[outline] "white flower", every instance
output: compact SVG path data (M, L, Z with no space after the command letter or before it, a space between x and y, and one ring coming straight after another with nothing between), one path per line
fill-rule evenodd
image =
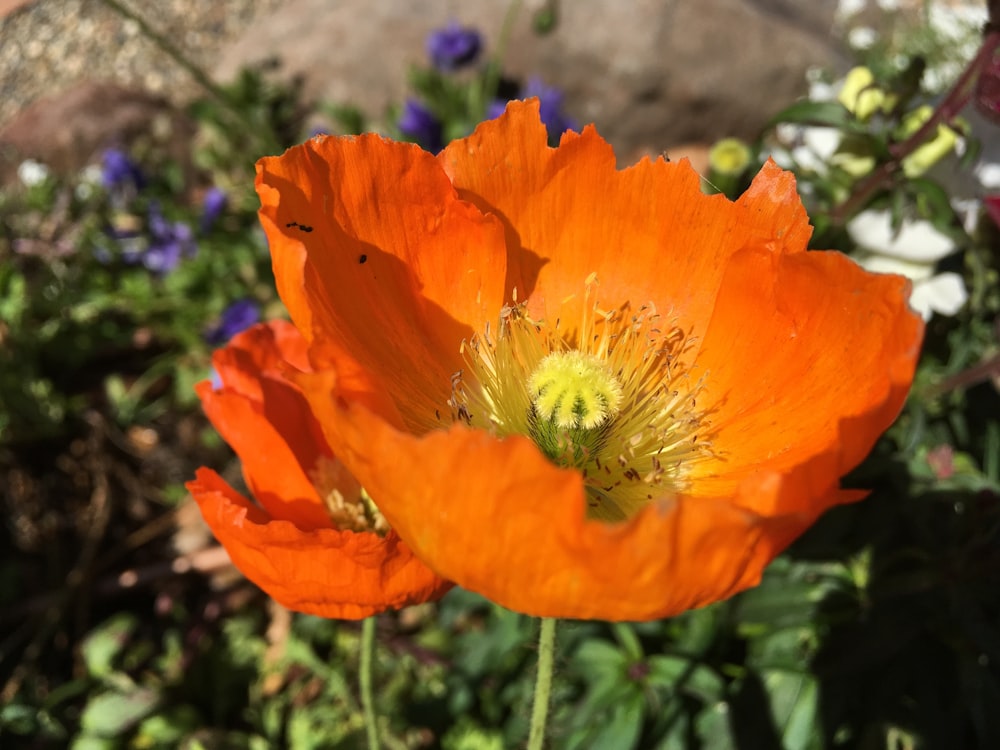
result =
M102 171L99 165L88 165L79 172L78 179L78 183L75 189L75 194L79 200L84 201L88 200L93 195L97 188L101 184L102 176Z
M867 210L859 213L848 223L846 229L855 243L873 253L916 263L935 263L958 249L957 244L951 237L936 229L928 220L904 220L898 230L894 230L892 223L892 213L888 210Z
M31 188L42 183L48 178L50 171L46 165L33 159L27 159L19 164L17 171L18 178L26 187Z
M802 167L819 172L825 172L831 158L841 143L841 133L837 128L816 126L804 128L800 134L801 145L792 150L793 157Z
M849 45L856 50L867 50L874 46L878 40L878 34L874 28L864 26L852 28L848 33L847 40Z
M935 273L935 266L938 261L958 250L958 246L952 238L936 229L930 222L923 220L904 220L898 231L893 232L891 213L887 210L869 210L860 213L848 223L847 230L853 241L864 250L854 257L867 270L878 273L893 273L907 276L913 283L909 305L927 321L935 312L944 315L953 315L967 302L968 294L961 276L953 272Z
M839 0L835 14L839 18L849 18L859 13L864 10L867 4L866 0Z
M987 189L994 190L1000 187L1000 163L992 162L981 162L975 167L975 172L981 185Z
M837 128L818 126L805 127L790 123L781 123L774 129L777 140L788 150L784 153L779 149L772 154L778 162L823 174L827 172L829 161L841 143L841 133Z
M863 255L855 259L868 270L877 273L892 273L906 276L912 280L912 289L909 301L910 306L926 320L930 319L934 313L950 316L958 312L969 298L962 276L953 272L946 272L934 275L932 265L911 263L898 259L875 255Z

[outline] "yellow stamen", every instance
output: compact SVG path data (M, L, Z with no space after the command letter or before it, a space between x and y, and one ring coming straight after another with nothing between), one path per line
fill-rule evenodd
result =
M321 456L310 473L310 478L323 501L334 527L338 529L359 532L372 532L384 536L389 530L388 524L368 494L347 471L339 461Z
M554 422L557 427L592 429L598 426L618 411L622 396L620 385L601 360L594 356L575 350L566 352L554 352L544 357L529 378L528 385L535 411L541 419Z
M689 337L673 324L667 326L651 304L632 312L627 304L615 311L604 311L591 297L597 278L587 279L583 315L578 328L529 319L523 304L503 309L496 332L489 328L461 347L468 367L453 376L450 405L453 418L501 436L528 435L554 463L581 471L587 488L590 517L608 521L627 519L654 498L674 496L687 488L686 476L694 463L712 455L707 414L696 403L702 386L677 365L688 350Z

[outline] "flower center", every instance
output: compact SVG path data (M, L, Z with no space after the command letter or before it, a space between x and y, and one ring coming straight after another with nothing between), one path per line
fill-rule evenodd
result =
M347 471L339 461L321 456L309 474L310 478L323 501L334 528L356 532L373 532L384 537L389 531L388 524L368 494Z
M573 350L551 353L544 357L528 378L528 387L531 404L529 415L529 434L547 456L562 465L584 466L591 456L596 455L606 438L611 419L617 414L622 398L621 385L605 364L596 356Z
M696 404L702 387L680 364L690 340L676 325L666 324L651 304L632 311L627 303L612 311L603 310L592 296L597 283L593 276L587 281L582 320L575 326L531 320L524 305L505 306L495 332L490 327L461 346L468 367L452 376L452 395L448 402L453 418L503 437L521 434L530 438L555 465L580 470L587 490L588 516L608 522L630 518L652 499L674 496L688 488L687 476L692 465L713 455L707 413Z

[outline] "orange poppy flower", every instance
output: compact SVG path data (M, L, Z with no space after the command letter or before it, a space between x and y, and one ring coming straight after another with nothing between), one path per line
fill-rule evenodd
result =
M839 477L859 463L900 409L912 380L923 324L907 307L908 282L901 277L869 274L840 252L805 252L811 230L791 175L769 162L738 201L703 194L689 164L647 160L619 172L611 147L590 126L549 149L536 102L510 104L506 113L437 155L374 135L346 138L321 137L258 164L257 186L280 294L308 342L313 371L294 376L333 450L368 492L393 529L436 573L516 611L542 616L639 620L667 616L726 597L758 582L766 565L829 506L860 499L864 492L839 489Z
M282 605L294 610L334 618L358 619L391 608L398 608L438 597L451 587L419 561L363 497L360 485L335 458L302 392L285 376L290 372L310 372L304 339L290 323L273 320L239 334L212 358L222 383L219 389L206 380L196 387L207 416L240 457L246 482L260 506L254 505L231 488L216 472L203 468L187 486L216 538L223 544L236 567Z

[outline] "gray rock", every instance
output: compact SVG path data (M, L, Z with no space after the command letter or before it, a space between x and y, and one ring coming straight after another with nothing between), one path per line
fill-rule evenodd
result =
M627 162L631 154L661 150L680 142L707 142L726 135L750 137L774 114L805 92L804 71L811 66L838 63L838 46L831 33L837 0L576 0L558 3L558 24L553 32L543 37L532 32L532 3L528 1L515 21L505 59L505 71L521 78L533 73L566 91L568 112L581 122L594 122ZM406 91L406 66L425 62L424 41L427 33L452 17L487 32L491 51L511 0L483 0L458 4L449 0L339 0L293 0L271 14L259 17L222 57L215 73L220 80L230 79L240 67L276 57L282 60L284 75L301 77L307 97L357 105L371 117L382 117L389 102L400 102Z

